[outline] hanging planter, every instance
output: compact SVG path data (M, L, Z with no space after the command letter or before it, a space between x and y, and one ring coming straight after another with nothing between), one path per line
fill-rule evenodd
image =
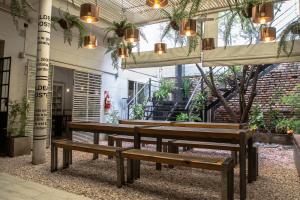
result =
M252 19L254 23L261 24L265 24L269 22L273 21L274 17L273 7L273 3L265 3L261 4L255 5L252 7Z
M202 40L202 50L211 50L215 49L215 45L214 38L205 38L203 39Z
M168 0L148 0L146 1L146 5L147 5L153 8L157 9L162 8L166 6L167 6L168 2Z
M154 52L158 54L159 55L161 55L167 52L167 44L165 43L155 43L154 50Z
M97 40L96 36L92 35L87 35L89 36L84 36L83 43L83 47L89 49L95 49L97 46Z
M192 36L196 36L197 32L197 24L196 20L192 19L185 19L181 21L180 26L180 35L183 36L188 36L188 37Z
M276 28L272 27L265 27L261 29L260 34L260 41L266 42L270 42L275 40L276 38Z
M243 6L244 7L241 12L242 15L246 18L252 18L252 10L253 4L251 3L249 3Z
M139 29L132 27L131 28L127 28L125 31L125 40L130 43L134 43L139 42L140 38L140 33Z
M99 12L100 10L98 6L90 3L85 3L80 6L80 19L87 23L94 23L99 21Z
M120 47L119 49L118 47L117 53L119 58L124 59L128 57L129 57L129 49L125 47Z

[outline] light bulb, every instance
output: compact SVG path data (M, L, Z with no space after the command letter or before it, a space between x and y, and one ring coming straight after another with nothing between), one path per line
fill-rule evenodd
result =
M191 32L190 31L186 31L186 36L191 36Z
M89 16L86 20L87 23L92 23L92 18L90 17Z
M88 47L89 49L93 49L95 47L91 44L89 44Z
M69 87L68 89L67 87L66 92L69 93L70 91Z
M263 16L260 20L260 24L265 24L266 22L266 20Z
M132 43L134 43L134 38L129 38L129 42Z
M162 55L163 53L162 49L161 51L160 49L157 53L159 54L157 55Z
M265 40L265 42L270 42L271 41L270 37L266 37Z
M160 4L159 3L155 3L153 7L153 8L158 9L160 8Z

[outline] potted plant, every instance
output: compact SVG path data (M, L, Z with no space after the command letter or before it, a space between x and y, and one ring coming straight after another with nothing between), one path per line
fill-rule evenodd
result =
M168 100L172 100L171 93L172 95L172 91L176 88L175 87L174 81L163 79L161 82L161 84L159 88L154 94L155 100L160 101Z
M55 16L54 16L51 18L53 30L57 30L56 25L57 23L63 30L64 38L64 42L68 42L70 46L71 45L73 38L73 29L77 29L79 33L78 47L82 47L83 41L83 39L87 32L87 30L84 24L80 20L77 16L72 15L68 12L62 13L59 9L59 17Z
M192 86L191 80L188 78L184 78L183 81L183 99L186 100L188 99L190 95L190 91Z
M26 133L25 129L27 124L27 116L29 109L29 102L24 96L21 103L14 102L10 102L9 107L9 112L8 116L9 116L7 132L7 133L8 155L12 157L30 154L31 150L31 142L30 137L27 136Z
M180 122L189 121L189 117L187 113L180 113L180 114L176 116L176 121L182 121Z
M142 104L135 104L132 109L133 111L133 119L135 120L139 120L143 119L144 115L144 105Z
M20 19L24 20L29 23L31 20L30 16L29 15L29 11L35 11L32 5L26 0L11 0L10 3L10 12L13 18L13 21L15 25L17 30L19 30L19 24L18 19Z

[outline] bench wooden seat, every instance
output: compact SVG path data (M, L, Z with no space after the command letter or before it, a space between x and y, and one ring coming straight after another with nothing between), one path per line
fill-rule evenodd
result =
M63 168L68 168L70 164L70 150L85 152L89 153L98 154L115 157L116 158L117 172L117 186L120 187L125 183L124 175L121 173L124 173L124 164L123 159L121 154L124 149L116 147L107 146L103 145L74 142L70 140L66 140L62 139L64 140L58 140L52 141L51 150L51 172L57 171L58 167L58 148L62 148L63 150Z
M124 156L122 157L127 159L127 183L133 183L135 178L134 172L134 164L133 164L135 160L139 161L140 160L161 163L174 165L178 165L186 167L198 168L203 169L209 170L220 171L222 175L222 182L220 186L222 189L222 199L227 200L232 200L234 195L234 170L233 172L234 164L232 158L217 158L197 157L188 155L176 154L171 153L150 151L137 149L132 149L124 151L122 154Z

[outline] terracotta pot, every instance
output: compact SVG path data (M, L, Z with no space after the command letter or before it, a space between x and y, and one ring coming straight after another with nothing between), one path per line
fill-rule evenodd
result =
M173 20L173 21L170 22L171 27L176 31L179 31L179 26L177 22Z
M8 150L8 155L11 157L19 156L24 155L29 155L31 152L31 142L30 137L23 136L25 137L13 137L7 138Z

